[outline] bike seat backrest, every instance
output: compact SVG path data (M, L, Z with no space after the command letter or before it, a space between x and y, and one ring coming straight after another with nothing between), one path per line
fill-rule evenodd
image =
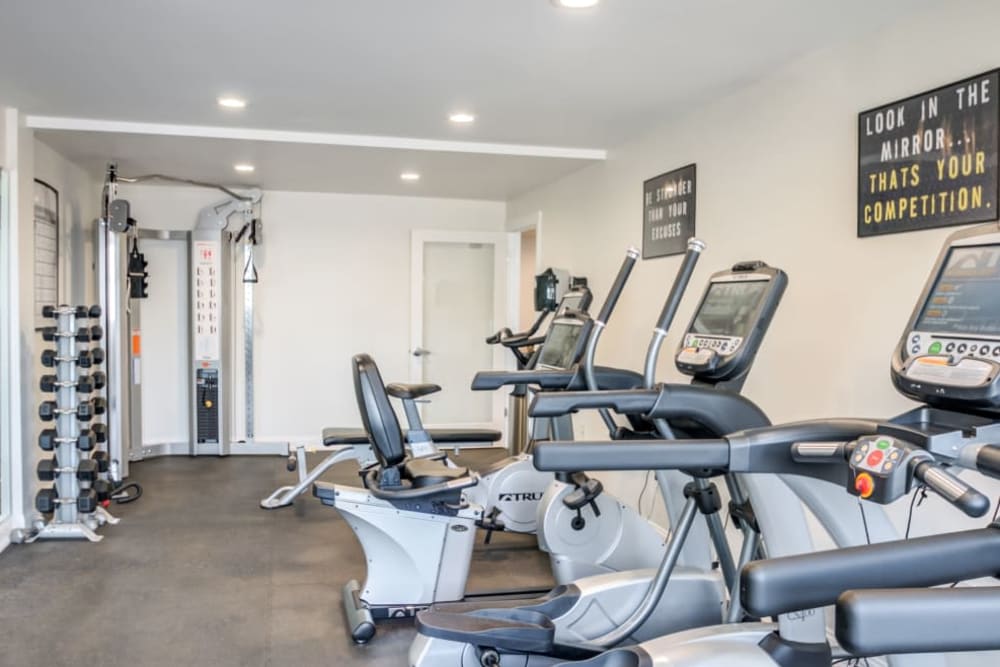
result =
M400 464L406 456L405 443L399 421L392 407L383 381L375 361L368 354L358 354L352 360L354 381L357 400L363 427L373 446L376 457L383 468L394 467Z

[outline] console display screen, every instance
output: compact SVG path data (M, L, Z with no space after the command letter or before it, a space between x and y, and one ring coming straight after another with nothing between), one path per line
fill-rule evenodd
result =
M716 282L711 284L699 308L689 333L708 335L738 337L745 338L754 322L754 316L767 289L769 281L757 280L758 281Z
M583 326L575 322L557 322L552 325L540 352L537 364L540 367L555 369L569 369L576 361L575 357Z
M584 294L582 292L567 295L563 299L558 313L562 313L568 310L579 310Z
M1000 244L978 246L952 247L944 262L943 268L936 279L916 324L917 330L937 333L1000 336Z

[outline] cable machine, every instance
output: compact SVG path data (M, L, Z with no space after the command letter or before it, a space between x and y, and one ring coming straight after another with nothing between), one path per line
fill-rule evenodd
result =
M262 194L258 188L239 192L218 185L155 174L131 178L120 176L115 164L110 164L104 185L102 215L97 224L98 287L107 335L108 410L108 448L112 479L118 483L129 475L129 462L162 455L227 455L232 453L234 370L238 362L235 319L242 314L242 358L244 373L242 388L245 416L245 432L240 444L253 445L253 343L254 287L259 278L253 254L260 241L260 209ZM148 281L147 262L140 248L143 239L183 242L187 258L189 332L186 353L190 393L190 425L188 441L143 445L141 424L142 358L141 302L147 297ZM149 181L163 180L219 189L229 197L201 209L193 231L152 230L141 227L132 215L129 201L118 197L119 184ZM253 453L272 453L267 445L253 448ZM283 453L286 443L273 444L274 453ZM242 285L242 308L235 308L238 295ZM242 221L237 231L231 231L232 222Z

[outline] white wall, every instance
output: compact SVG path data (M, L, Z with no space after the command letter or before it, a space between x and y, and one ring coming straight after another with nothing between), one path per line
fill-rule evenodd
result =
M21 374L20 393L22 424L21 437L13 446L21 448L20 457L23 474L23 512L29 517L33 512L35 491L42 485L36 478L35 469L38 460L48 455L36 446L37 436L43 424L37 417L37 405L44 398L38 388L38 378L44 370L39 361L41 350L49 346L34 329L33 192L35 178L43 180L59 191L60 221L60 275L59 302L74 304L91 304L96 302L92 266L92 221L99 215L100 181L34 138L31 130L20 127L17 138L18 160L18 228L19 236L18 277Z
M983 0L960 0L903 20L877 33L809 55L731 95L674 118L655 131L610 151L608 160L509 202L509 220L543 213L542 265L560 266L589 277L599 304L628 245L641 243L641 193L643 180L695 161L698 166L697 234L708 244L692 284L699 293L709 273L744 259L762 259L789 272L789 289L745 390L775 421L832 416L889 416L913 405L894 391L888 377L889 357L944 238L953 230L944 229L861 240L856 238L857 112L1000 66L1000 44L994 36L1000 18L1000 4ZM598 361L640 369L650 330L679 264L679 257L641 262L601 343ZM978 525L931 499L918 512L916 533ZM640 482L625 474L609 476L610 485L634 503ZM696 294L690 294L678 317L665 350L673 350L693 308ZM600 426L594 420L583 422L583 436L601 438ZM969 474L986 493L1000 494L1000 485ZM666 353L660 377L681 380ZM962 30L945 29L962 16Z
M15 459L14 442L20 442L20 407L18 379L20 363L15 347L20 335L16 313L18 299L17 287L17 244L15 187L17 176L16 140L8 141L8 135L17 134L17 111L0 106L0 164L6 188L0 195L0 291L0 366L3 370L0 388L0 486L0 551L8 544L11 529L21 524L20 458Z
M374 355L387 381L409 378L410 232L415 229L503 230L506 206L496 202L268 191L264 195L262 244L255 259L261 277L257 289L255 375L256 439L317 442L324 426L351 426L359 424L350 375L349 357L363 351ZM188 316L177 301L186 291L178 274L183 264L167 244L143 246L150 263L150 300L143 307L143 425L145 442L187 441L186 392L183 373L177 372L182 352L180 340ZM221 193L201 188L131 185L121 187L120 195L130 201L132 214L143 229L191 229L200 207L226 197Z

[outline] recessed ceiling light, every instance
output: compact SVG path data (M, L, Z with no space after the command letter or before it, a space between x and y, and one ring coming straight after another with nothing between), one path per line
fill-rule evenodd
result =
M454 123L459 124L469 124L474 122L476 118L474 114L467 112L456 112L449 115L449 120Z
M238 172L245 173L249 173L254 172L255 168L254 165L245 163L234 164L234 169Z
M242 109L246 107L246 101L240 98L234 97L220 97L217 101L219 106L232 109Z
M552 4L561 8L576 9L580 9L592 7L598 4L599 0L551 0Z
M416 172L403 172L400 176L401 179L405 181L416 181L420 180L420 174Z

